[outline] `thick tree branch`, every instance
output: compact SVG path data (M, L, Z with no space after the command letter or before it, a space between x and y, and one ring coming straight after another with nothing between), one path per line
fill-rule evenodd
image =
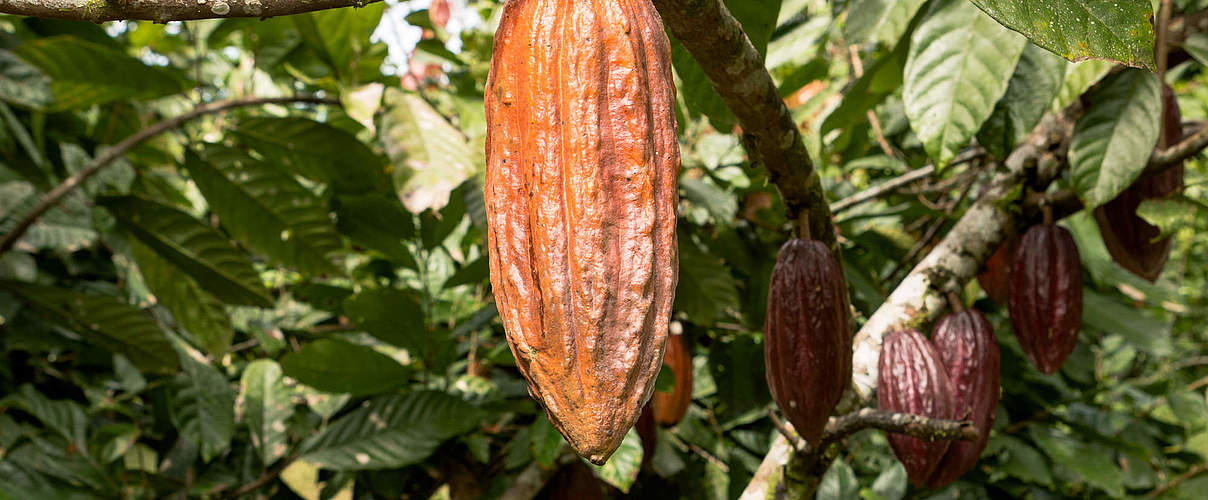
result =
M808 212L810 235L836 250L836 237L820 180L808 155L801 135L764 64L763 59L747 37L739 24L720 0L653 0L667 28L700 64L715 89L738 119L743 131L754 145L751 161L762 163L777 187L786 206L789 220L798 220L800 214Z
M58 0L0 0L0 13L47 18L84 21L96 23L117 20L145 20L163 23L177 21L219 18L266 18L343 7L361 7L381 0L142 0L120 1Z
M957 440L974 440L978 438L978 430L971 421L965 421L934 419L911 414L890 412L869 408L865 408L853 413L830 418L817 450L823 450L830 445L857 432L867 429L877 429L889 432L911 436L926 441Z
M0 256L11 249L15 244L41 216L60 203L62 199L79 187L87 180L117 159L123 157L129 150L154 137L201 116L240 107L273 104L308 103L319 104L339 104L338 101L313 97L284 97L280 98L247 98L215 102L204 104L187 113L161 121L141 130L102 152L82 169L45 194L34 208L22 218L14 228L0 239Z

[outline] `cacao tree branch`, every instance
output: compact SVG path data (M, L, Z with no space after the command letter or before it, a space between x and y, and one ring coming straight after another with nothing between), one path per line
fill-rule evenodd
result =
M652 0L667 28L700 64L713 86L736 117L743 131L754 145L750 160L762 164L768 171L770 180L777 186L787 210L787 219L795 221L800 213L808 213L810 234L837 252L835 232L820 180L806 149L800 133L765 66L762 58L736 20L720 0Z
M47 18L82 21L97 23L116 20L145 20L163 23L177 21L222 18L266 18L343 7L361 7L381 0L139 0L116 2L80 0L0 0L0 13Z
M864 408L859 411L836 417L830 418L823 436L816 449L823 450L833 443L862 430L875 429L911 436L926 441L957 440L976 440L979 435L975 425L970 421L934 419L912 414L891 412L868 408Z
M240 107L274 104L306 103L340 105L336 100L304 96L273 98L245 98L213 102L201 105L184 114L161 121L139 131L100 153L82 169L45 194L31 211L25 215L9 233L0 238L0 256L9 251L40 217L56 206L69 194L79 187L87 180L117 159L123 157L128 151L142 143L160 134L178 127L198 117Z
M828 206L832 213L837 214L859 205L879 198L911 184L916 181L929 177L935 170L934 165L930 164L923 167L907 172L899 176L832 203ZM973 148L961 152L950 162L951 166L966 163L985 154L984 150L980 148Z

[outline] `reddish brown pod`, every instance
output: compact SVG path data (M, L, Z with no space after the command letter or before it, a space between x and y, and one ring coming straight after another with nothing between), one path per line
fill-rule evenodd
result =
M1072 236L1068 230L1052 224L1043 224L1031 227L1021 240L1013 261L1009 302L1009 313L1015 334L1030 361L1045 374L1052 374L1058 370L1076 346L1082 313L1082 274L1079 254Z
M838 263L824 243L812 240L794 239L782 245L770 281L764 340L767 382L774 400L799 434L811 444L817 443L828 419L850 381L852 346L849 330L849 309L843 276Z
M1094 215L1104 242L1114 261L1131 272L1151 282L1156 281L1165 265L1173 243L1171 237L1160 238L1160 230L1135 213L1143 200L1164 198L1182 191L1184 186L1184 166L1180 164L1160 173L1140 179L1112 200L1094 210ZM1164 131L1160 146L1168 147L1178 142L1181 137L1181 117L1176 98L1171 88L1166 84L1163 89L1164 105L1163 111Z
M897 330L885 337L879 361L877 395L879 409L939 419L958 419L950 380L940 355L930 341L916 330ZM890 433L888 439L895 454L905 467L910 482L916 486L926 485L950 446L950 441L926 442L914 437Z
M998 347L990 324L980 312L970 309L944 317L936 326L931 341L938 352L949 378L954 399L956 419L971 420L979 432L977 441L953 441L928 483L929 488L937 489L954 481L974 466L986 446L990 432L994 424L996 410L999 398L1000 362Z
M1020 239L1016 236L1010 238L997 249L985 263L983 269L977 275L978 283L990 299L999 304L1007 304L1009 295L1009 276L1014 253Z
M550 480L544 489L548 494L547 499L552 500L604 500L608 498L605 492L605 484L598 479L590 468L577 460L559 469Z
M665 369L669 369L674 379L674 389L670 392L661 392L656 390L651 401L654 421L663 426L673 426L679 423L685 415L692 401L693 375L692 355L682 335L674 334L668 336L664 353L663 365Z
M675 228L679 158L669 44L658 14L648 0L510 0L503 6L485 93L487 127L485 193L490 276L498 308L518 369L528 381L530 394L543 405L553 423L579 454L596 464L604 463L634 424L652 392L661 365L678 270Z

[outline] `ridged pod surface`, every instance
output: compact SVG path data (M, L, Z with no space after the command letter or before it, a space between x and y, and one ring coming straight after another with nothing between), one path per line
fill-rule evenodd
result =
M955 410L955 400L948 374L939 354L931 342L917 330L896 330L885 337L879 361L877 396L879 409L939 419L952 419L960 417ZM926 442L914 437L890 433L888 439L895 454L905 467L910 482L916 486L924 486L931 477L950 446L950 441Z
M509 344L530 391L575 450L593 463L603 464L636 421L643 404L650 398L661 363L678 271L675 226L679 161L669 44L658 14L648 0L510 0L505 4L497 33L485 95L487 127L485 194L491 283Z
M999 397L1000 365L999 351L992 327L983 314L970 308L959 313L949 315L941 319L934 330L931 341L938 352L951 382L957 419L972 421L980 434L976 441L953 441L928 483L929 488L937 489L954 481L974 466L986 446L990 432L993 426Z
M1143 200L1164 198L1181 191L1184 186L1184 166L1180 164L1158 174L1140 179L1111 201L1095 209L1094 215L1104 242L1113 260L1129 271L1151 282L1156 281L1166 263L1173 243L1171 237L1159 238L1160 230L1135 213ZM1173 90L1168 85L1164 85L1163 92L1164 104L1163 108L1164 132L1160 146L1167 147L1177 143L1181 137L1181 116Z
M663 365L669 368L674 380L674 389L671 393L655 391L651 401L654 421L663 426L673 426L679 423L685 415L692 401L693 373L692 356L682 335L676 334L668 336L664 353Z
M799 434L810 443L817 443L828 419L850 381L852 344L849 328L849 309L844 279L837 262L825 244L815 240L792 239L780 249L770 282L764 340L767 382L774 400Z
M1045 374L1055 373L1075 348L1082 318L1082 275L1079 254L1072 236L1068 230L1052 224L1032 226L1021 239L1012 266L1009 314L1016 336L1031 362Z
M985 263L983 268L977 275L978 283L990 299L999 304L1007 304L1009 295L1010 271L1014 252L1018 245L1019 237L1014 236L1000 246Z

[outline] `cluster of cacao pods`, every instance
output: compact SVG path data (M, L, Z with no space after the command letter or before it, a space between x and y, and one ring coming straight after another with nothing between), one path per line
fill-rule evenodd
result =
M659 16L649 0L511 0L505 4L495 39L485 98L487 128L485 194L490 278L507 339L531 395L543 405L551 421L581 456L602 465L622 441L651 395L662 361L678 270L675 228L679 158L669 44Z
M814 240L794 239L782 245L770 280L764 342L767 382L773 399L801 437L811 444L817 444L828 419L850 382L852 343L849 328L850 311L844 279L838 263L825 244Z
M999 393L1000 362L998 348L990 324L980 312L970 309L941 318L930 340L916 330L906 329L892 332L885 338L879 362L878 406L884 410L941 419L969 419L978 430L978 439L971 441L926 441L905 435L891 434L887 437L895 454L903 464L912 484L936 489L953 482L976 464L988 441L989 433L994 423Z

